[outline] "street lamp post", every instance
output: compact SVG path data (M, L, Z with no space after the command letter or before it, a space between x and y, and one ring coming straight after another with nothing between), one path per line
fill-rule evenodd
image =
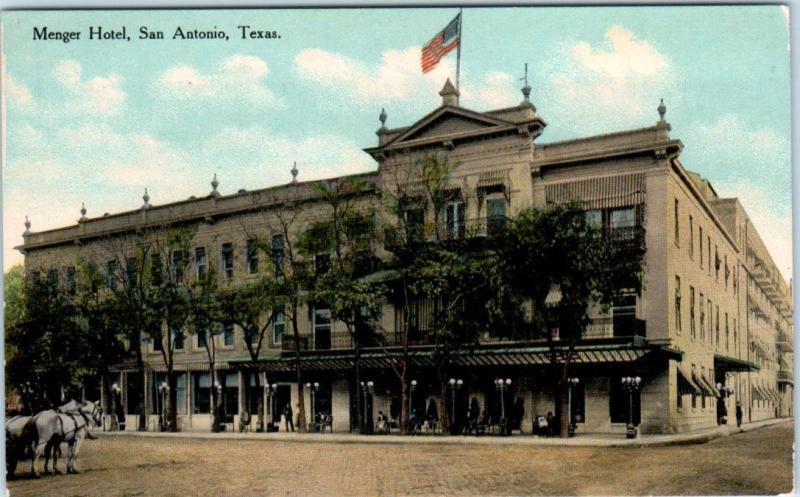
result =
M319 426L317 426L316 405L315 406L316 400L316 395L319 389L319 383L317 382L312 383L308 382L304 385L309 389L311 397L311 403L312 421L317 430L319 430Z
M120 395L121 390L119 385L116 382L111 385L112 397L112 409L111 416L109 417L111 426L109 431L117 431L119 428L119 421L117 417L118 399Z
M374 392L374 382L370 380L366 382L362 381L360 383L362 388L363 398L363 420L362 433L369 433L369 424L367 420L368 413L367 404L368 396Z
M718 382L715 386L718 393L719 393L720 397L717 402L717 418L718 424L722 425L727 424L727 408L725 402L726 398L734 393L734 389L731 387Z
M213 431L217 432L220 431L220 427L219 418L220 420L219 412L221 401L221 394L222 388L221 384L216 380L213 385L215 393L214 409L213 418Z
M271 384L271 385L267 382L264 386L267 399L268 412L268 416L269 422L267 425L267 431L270 431L270 426L274 426L272 421L275 416L274 408L275 410L274 401L277 385L278 384Z
M568 387L568 434L570 437L575 435L575 426L573 413L572 408L572 390L579 382L579 378L575 377L571 377L567 379Z
M496 389L499 393L501 402L501 418L500 422L501 430L501 435L506 435L508 423L507 423L505 411L505 403L504 399L505 395L505 392L509 390L512 382L510 378L503 379L499 378L495 380Z
M463 380L461 379L450 378L448 382L451 390L451 416L450 420L451 424L451 434L455 434L455 426L456 428L455 417L456 391L461 388L463 384Z
M159 389L161 393L161 431L166 431L168 422L166 405L167 405L166 399L169 389L168 385L165 380L160 386Z
M629 400L629 406L627 430L626 437L632 439L637 437L637 429L634 423L633 418L632 400L634 392L639 390L641 383L641 378L637 376L638 377L624 377L621 379L622 387L628 392Z
M417 380L413 379L410 383L410 388L408 402L408 415L407 424L410 423L410 420L413 415L413 394L416 389L417 385Z

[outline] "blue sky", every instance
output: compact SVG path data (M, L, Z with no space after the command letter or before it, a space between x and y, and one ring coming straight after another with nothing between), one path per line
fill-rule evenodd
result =
M34 231L73 224L84 201L90 217L139 207L146 186L155 205L209 192L212 174L218 174L222 194L288 182L293 161L297 161L301 179L320 178L374 169L376 164L359 149L375 144L379 110L386 108L389 127L408 125L440 104L439 88L455 71L455 53L424 77L419 69L419 49L458 12L454 9L305 10L5 12L2 17L6 132L6 157L3 166L4 268L22 260L12 247L20 243L25 214L30 217ZM465 9L463 21L462 105L479 111L519 103L523 65L528 62L532 99L548 125L540 143L655 124L659 99L664 98L673 136L684 142L683 165L708 177L722 195L740 197L785 276L791 272L790 86L788 12L777 6L648 7L593 7ZM33 26L82 33L79 42L32 41ZM171 40L176 27L227 32L229 40ZM116 30L126 25L131 42L87 40L90 25ZM280 40L240 39L238 25L280 33ZM165 41L137 41L140 25L165 32Z

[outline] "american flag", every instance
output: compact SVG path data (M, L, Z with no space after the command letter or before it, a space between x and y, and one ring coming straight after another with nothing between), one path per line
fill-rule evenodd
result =
M433 70L444 56L459 46L460 40L460 13L446 26L446 28L438 33L423 47L421 57L421 65L423 74Z

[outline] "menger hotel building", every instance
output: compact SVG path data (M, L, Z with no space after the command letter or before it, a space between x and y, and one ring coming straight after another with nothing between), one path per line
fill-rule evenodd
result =
M444 153L457 166L448 179L458 194L448 208L447 224L473 223L479 236L491 236L491 225L528 207L578 200L592 221L611 229L642 233L646 249L643 293L619 298L608 314L595 314L576 350L572 374L581 381L573 388L572 405L578 433L623 433L630 406L620 378L639 375L643 383L632 399L633 415L643 433L678 433L717 425L717 402L725 402L732 423L737 402L741 403L745 422L792 415L793 361L791 294L739 199L719 197L711 183L681 163L682 141L671 137L663 103L658 108L660 118L653 126L559 142L541 143L546 124L532 103L527 85L520 105L479 113L460 106L458 91L448 82L441 91L442 105L408 126L388 129L382 112L377 144L364 150L378 163L375 171L358 176L370 185L362 195L377 202L378 188L397 181L397 171L413 167L426 153ZM284 245L275 217L288 198L305 203L297 227L309 224L322 205L315 182L300 182L221 196L214 180L211 194L163 205L150 205L148 197L138 210L79 220L74 226L24 234L25 267L45 272L65 284L74 276L77 257L94 260L100 267L113 270L102 245L111 237L136 237L138 229L189 222L200 223L192 244L191 267L195 273L213 265L234 283L248 280L258 265L248 248L248 233L270 238L279 253ZM543 341L512 341L486 334L475 347L453 359L452 376L463 380L458 399L475 398L491 414L500 410L495 378L511 379L509 398L525 406L521 429L530 434L535 416L557 411L546 380L548 359ZM225 422L237 428L241 411L257 412L250 399L263 394L269 421L280 423L284 405L298 403L286 316L276 315L259 361L250 361L239 329L228 329L218 337L217 370ZM343 323L332 322L327 308L309 307L300 326L304 380L319 387L303 390L308 419L316 412L331 413L333 432L354 430L356 389L351 379L353 348ZM188 335L175 355L179 421L182 430L209 430L211 379L205 353L196 338ZM123 363L114 374L128 429L136 429L136 399L143 388L150 429L154 429L160 408L158 389L166 371L157 344L147 344L145 384ZM361 377L373 382L365 409L373 420L380 410L394 418L399 413L399 386L386 358L393 342L387 337L388 348L365 349ZM429 351L423 342L415 349L412 378L417 382L412 398L414 409L425 406L435 390ZM392 332L401 315L391 302L384 304L382 328ZM242 380L255 368L271 388L256 393ZM556 288L547 299L558 301Z

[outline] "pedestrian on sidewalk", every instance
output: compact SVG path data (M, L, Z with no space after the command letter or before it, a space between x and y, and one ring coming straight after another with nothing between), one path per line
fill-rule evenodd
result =
M283 413L285 419L286 431L289 432L289 431L294 432L293 412L290 403L288 403L284 406Z
M740 401L736 401L736 413L737 427L741 427L743 415L742 409Z

